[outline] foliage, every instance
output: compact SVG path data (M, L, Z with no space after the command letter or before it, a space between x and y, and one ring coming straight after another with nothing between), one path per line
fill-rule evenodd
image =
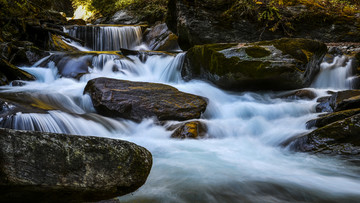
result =
M104 16L108 16L113 14L119 10L125 9L140 17L144 20L151 21L149 22L154 22L158 20L163 20L165 16L167 9L167 0L89 0L72 0L74 7L83 6L89 11L100 14Z
M334 19L338 17L350 17L360 12L360 1L356 0L237 0L232 4L231 8L224 12L223 16L225 16L230 19L235 19L240 16L251 18L260 22L264 25L264 31L267 29L273 32L280 29L291 37L291 31L294 30L292 22L307 17L307 15L318 16L325 20ZM306 12L289 12L286 8L289 6L298 6L302 5L306 7Z

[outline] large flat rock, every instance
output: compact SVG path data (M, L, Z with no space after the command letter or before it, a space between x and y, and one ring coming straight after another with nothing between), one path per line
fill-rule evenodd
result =
M197 118L199 118L205 110L208 102L202 97L182 92L171 86L162 84L142 82L136 82L106 78L97 78L89 81L85 88L84 93L88 93L91 97L94 106L98 113L106 116L115 117L119 117L133 120L140 121L144 118L155 117L159 120L187 120Z

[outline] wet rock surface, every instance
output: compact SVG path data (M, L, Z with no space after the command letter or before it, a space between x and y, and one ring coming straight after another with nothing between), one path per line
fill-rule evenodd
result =
M360 152L360 114L356 114L343 120L340 120L315 130L308 134L295 139L295 141L290 145L292 149L298 151L314 153L328 154L337 155L335 154L344 155L358 155Z
M29 81L37 79L34 76L27 72L22 70L3 59L0 58L0 85L6 85L10 82L14 80L22 80Z
M74 202L93 201L107 199L132 192L144 184L152 166L152 156L146 149L126 141L95 137L81 136L13 130L7 129L0 129L0 195L1 201L8 202Z
M177 41L178 37L168 29L165 23L162 23L148 29L144 34L144 40L148 45L151 50L160 51L176 51L180 50L180 48Z
M190 119L199 118L205 110L208 102L202 97L182 92L173 87L166 85L154 83L140 82L135 82L105 78L95 78L97 79L90 80L86 86L84 92L90 95L94 106L98 113L106 116L115 117L119 117L133 120L140 121L144 118L155 117L160 120L188 120Z
M172 133L171 138L184 139L200 139L205 137L206 136L207 128L205 124L199 121L190 121L192 122L188 122L181 124L178 128L177 126L176 130Z
M306 123L307 128L318 127L322 127L337 121L345 119L349 117L360 113L360 109L358 107L357 109L353 109L347 110L331 113L325 115L321 115L319 118L311 120Z
M318 102L320 102L316 107L317 112L328 112L339 111L356 108L360 108L360 90L347 90L343 91L340 91L333 94L332 96L323 98Z
M285 90L302 88L308 86L314 78L319 70L319 66L327 50L325 44L317 41L302 39L294 39L284 38L284 39L246 44L212 44L195 46L187 52L182 72L182 76L186 81L195 78L205 79L212 82L222 88L236 90Z

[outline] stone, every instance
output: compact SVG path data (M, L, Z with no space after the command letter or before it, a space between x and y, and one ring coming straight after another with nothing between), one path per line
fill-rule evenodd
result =
M199 118L206 108L207 102L205 98L187 93L181 92L175 88L168 85L154 83L140 82L134 82L123 80L119 80L107 78L96 78L88 82L85 88L84 93L90 94L94 107L99 114L111 117L119 117L136 121L140 121L145 118L156 117L159 121L168 120L178 120L180 121Z
M206 135L207 129L205 124L199 121L191 121L181 124L178 128L177 126L176 130L172 133L171 138L186 139L190 138L191 139L200 139L205 137Z
M3 85L7 85L10 82L14 80L22 80L31 81L36 79L35 76L34 76L27 72L22 70L5 60L0 58L0 76Z
M302 99L311 100L316 98L316 93L310 90L306 89L302 89L298 90L292 91L291 92L280 95L281 98L292 99Z
M326 45L320 42L306 39L294 39L284 38L279 40L267 41L245 44L217 44L197 45L188 50L186 54L184 63L181 74L186 81L194 78L207 80L224 89L235 90L287 90L303 88L309 86L319 70L319 66L327 50Z
M117 24L128 25L132 25L140 23L140 20L135 16L131 15L128 11L124 10L119 10L121 11L116 12L110 19L108 23L111 24Z
M22 131L7 129L0 129L0 195L1 201L10 202L92 202L111 198L129 193L134 191L144 184L150 171L152 164L152 158L151 153L144 148L132 143L126 141L97 137L69 135L29 131Z
M168 29L165 23L162 23L150 28L145 31L144 36L144 40L148 46L151 50L162 51L179 51L180 49L179 44L178 46L177 39L178 39L176 35L170 31Z
M339 111L356 108L360 108L360 90L344 90L346 91L341 91L334 93L331 97L325 98L319 103L316 107L317 112L328 112Z
M75 25L86 25L86 22L82 19L70 19L69 21L68 19L68 24Z
M306 127L309 129L313 127L317 127L319 128L327 125L337 121L345 119L352 116L360 113L360 108L356 108L358 109L353 109L336 112L330 113L325 115L321 115L319 118L313 119L309 121L306 123Z
M325 154L338 155L356 155L360 154L360 113L352 116L345 119L334 122L323 127L317 129L306 135L296 138L290 145L291 148L296 151Z

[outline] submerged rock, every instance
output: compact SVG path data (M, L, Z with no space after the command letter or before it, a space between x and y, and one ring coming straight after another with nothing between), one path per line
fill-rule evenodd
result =
M144 118L155 117L160 120L187 120L197 118L199 118L206 108L207 104L206 100L202 97L182 92L173 87L166 85L154 83L140 82L135 82L105 78L95 78L97 79L90 80L86 86L84 92L89 94L92 100L94 106L98 113L106 116L115 117L120 117L137 121L140 121Z
M294 99L306 99L311 100L316 98L316 93L310 90L306 89L300 89L302 90L297 90L280 95L281 98Z
M315 130L308 134L295 139L290 145L294 150L298 151L315 153L328 154L352 155L356 155L360 154L360 114L356 114L343 120L337 121L325 126Z
M195 46L187 52L182 72L183 78L187 80L195 78L205 79L210 81L222 88L234 90L283 90L296 89L306 87L311 83L319 70L319 66L327 50L326 45L320 42L306 39L292 39L284 38L284 39L246 44L212 44Z
M8 202L72 202L95 201L106 199L132 192L144 184L150 171L152 164L152 155L144 148L126 141L95 137L81 136L23 131L19 131L7 129L0 129L0 195L1 201Z
M192 122L188 122L181 124L178 128L177 126L176 130L172 133L171 138L186 139L186 138L197 139L204 138L206 134L207 130L206 125L203 123L199 121L190 121Z

